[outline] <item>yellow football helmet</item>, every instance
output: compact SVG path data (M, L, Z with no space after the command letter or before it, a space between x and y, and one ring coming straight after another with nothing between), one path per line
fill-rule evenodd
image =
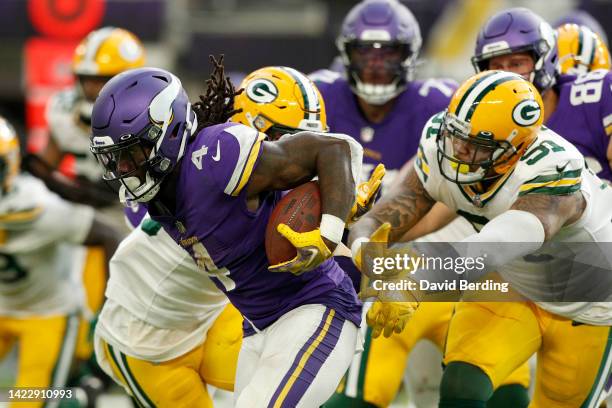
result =
M457 184L470 184L495 178L511 170L528 147L536 138L543 121L543 104L540 94L532 83L513 73L502 71L485 71L470 78L459 87L453 96L444 117L437 140L438 146L438 162L443 176Z
M140 40L132 33L124 29L112 27L105 27L91 32L77 47L74 54L72 67L75 75L82 76L92 76L111 77L119 73L129 69L142 67L145 62L145 55L144 48Z
M12 125L5 119L0 116L0 183L3 193L7 193L11 190L14 178L19 174L21 161L19 140L16 132Z
M580 26L576 24L565 24L557 28L557 40L559 59L559 71L563 74L583 74L598 69L604 69L609 70L611 66L609 51L599 36L586 26Z
M235 97L234 108L242 110L233 116L231 120L258 129L261 133L266 133L271 140L275 140L284 134L304 130L323 132L328 131L324 102L316 86L302 73L292 68L286 67L266 67L257 70L248 75L241 83L242 93Z

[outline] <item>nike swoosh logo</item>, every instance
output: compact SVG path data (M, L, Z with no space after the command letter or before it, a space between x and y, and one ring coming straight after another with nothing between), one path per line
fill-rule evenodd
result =
M217 144L216 154L212 157L213 160L218 162L220 159L220 141L218 141Z
M566 162L563 166L560 167L558 164L556 167L556 169L558 173L562 173L565 169L569 163L570 162Z

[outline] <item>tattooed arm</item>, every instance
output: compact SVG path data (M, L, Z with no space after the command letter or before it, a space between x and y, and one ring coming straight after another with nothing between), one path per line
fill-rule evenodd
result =
M436 202L432 209L412 228L400 239L405 242L409 242L439 230L447 225L457 218L458 214L441 202Z
M357 238L368 237L385 222L392 224L389 238L390 242L397 241L409 230L431 209L435 202L426 191L417 174L411 161L402 168L397 178L400 182L396 182L391 191L375 204L371 210L352 226L348 242L350 246Z
M491 270L521 256L532 253L540 248L544 242L551 239L564 226L576 222L582 216L586 203L580 191L567 195L528 194L517 199L510 209L498 215L485 225L479 233L471 235L462 241L469 244L461 250L467 251L462 255L470 257L486 256L487 269Z
M516 200L510 209L525 211L535 215L540 221L544 228L545 240L551 239L563 226L572 224L578 220L582 215L586 206L586 202L581 192L578 191L572 194L564 195L528 194L523 196Z

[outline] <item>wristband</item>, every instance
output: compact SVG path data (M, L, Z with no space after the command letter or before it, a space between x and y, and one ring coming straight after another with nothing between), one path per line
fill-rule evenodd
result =
M345 222L339 218L333 215L329 214L323 214L322 217L320 227L320 232L321 236L337 244L342 240L343 235L345 226Z
M371 240L370 239L365 237L361 237L356 239L355 240L351 246L351 248L352 258L355 259L357 255L357 254L361 248L361 244L363 243L367 243Z

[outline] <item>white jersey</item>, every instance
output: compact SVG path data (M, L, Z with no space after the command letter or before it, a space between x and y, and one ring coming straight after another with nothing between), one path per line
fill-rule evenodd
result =
M585 167L584 158L573 145L554 132L544 127L538 134L536 141L528 148L512 171L505 174L485 193L479 194L470 186L457 184L445 178L441 173L436 141L442 117L439 113L431 118L424 129L415 166L416 171L427 192L434 200L442 202L472 223L477 230L493 218L508 210L519 197L526 194L566 194L580 190L585 198L587 204L582 217L574 224L564 227L552 238L550 242L612 242L612 189ZM543 293L550 288L550 270L542 263L529 262L524 258L500 267L498 272L519 292L530 299L538 299L537 293ZM541 307L553 313L587 324L604 325L612 324L612 303L598 302L535 302ZM601 283L582 278L584 288L595 287ZM567 259L567 251L564 257L552 257Z
M79 101L77 89L73 87L59 92L52 96L47 106L46 115L51 137L59 147L60 151L71 154L75 157L74 170L77 175L82 176L92 181L100 181L103 171L102 166L98 163L89 148L90 143L89 141L90 131L89 127L84 124L79 123L78 114L78 101Z
M227 298L214 284L204 271L198 268L188 252L175 243L159 224L146 217L141 224L124 239L113 256L110 265L110 276L106 291L107 301L100 315L97 331L107 342L129 355L151 361L166 361L184 354L204 342L206 333L228 302Z
M93 222L94 212L91 208L67 202L48 190L41 181L28 175L22 174L15 178L13 191L0 199L0 315L22 317L73 313L83 305L83 295L80 280L73 278L75 261L72 255L78 252L74 244L80 244L85 240Z

